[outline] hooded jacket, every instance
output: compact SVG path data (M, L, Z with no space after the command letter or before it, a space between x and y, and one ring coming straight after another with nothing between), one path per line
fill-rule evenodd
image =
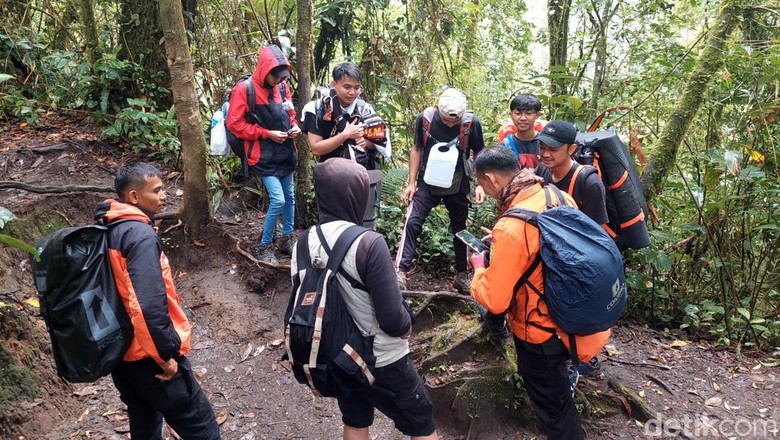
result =
M133 338L123 360L129 362L149 358L161 364L175 357L186 355L190 348L190 325L184 313L174 286L170 267L153 224L153 216L134 206L109 199L97 205L94 216L96 223L110 226L108 244L109 259L117 289L133 327Z
M365 286L366 290L355 288L341 275L337 276L341 293L353 320L364 335L368 335L375 328L374 351L377 368L389 365L409 353L408 340L402 338L411 328L411 317L405 306L396 281L393 262L383 236L369 229L353 243L342 264L342 269ZM352 224L361 224L368 200L369 188L368 172L360 165L348 159L334 157L314 167L314 183L321 227L328 245L331 249L342 232ZM318 259L327 265L327 257L315 231L310 230L308 234L309 252L312 260ZM297 252L294 251L292 259L292 275L297 273Z
M289 86L285 82L273 87L265 82L267 75L277 66L285 66L290 70L290 65L284 53L275 45L261 47L255 69L250 79L254 85L256 109L254 116L250 114L250 108L247 101L246 84L242 81L235 86L232 92L226 120L227 127L233 135L244 141L244 150L247 163L255 173L265 176L286 176L294 171L297 161L297 149L292 139L288 138L280 145L267 138L268 130L277 130L286 132L298 124L292 102Z

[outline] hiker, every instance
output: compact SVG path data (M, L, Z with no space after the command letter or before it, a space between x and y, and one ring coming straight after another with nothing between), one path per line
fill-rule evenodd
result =
M342 263L341 270L364 285L366 290L358 289L339 272L338 279L341 294L351 315L361 332L366 335L376 332L373 343L373 352L376 357L373 385L366 385L349 393L347 397L337 397L344 425L343 439L368 439L376 408L393 420L398 430L414 439L438 439L434 423L432 401L411 360L408 341L412 328L411 316L396 285L392 259L383 236L373 231L367 231L354 242ZM328 246L332 250L341 233L350 226L361 223L369 197L370 180L375 180L379 170L368 171L352 161L342 158L332 158L314 167L314 185L319 214L319 223ZM317 233L308 232L308 248L313 264L327 265L327 257ZM292 275L297 275L297 257L292 259ZM332 191L336 186L342 191Z
M465 229L468 215L470 186L466 165L471 154L477 155L484 147L481 124L477 117L467 110L467 98L461 91L449 87L441 94L436 107L429 107L417 116L414 139L414 146L411 150L409 161L409 179L400 199L404 205L410 205L402 234L396 263L397 269L397 281L401 289L405 290L409 271L416 255L417 241L421 233L423 225L431 210L443 202L448 212L453 234ZM455 141L458 142L451 147L459 150L453 172L448 176L444 176L452 181L451 186L447 188L426 184L426 177L431 177L432 171L426 170L430 155ZM453 287L463 294L469 294L470 275L467 271L466 245L454 236L455 266L457 273L453 282ZM474 199L475 203L483 203L485 195L480 185L475 188Z
M254 113L247 101L247 82L239 82L233 90L226 120L227 128L238 138L243 140L246 161L251 174L261 179L268 195L269 201L261 236L251 250L261 262L278 265L278 258L273 248L274 234L279 215L282 215L282 235L278 245L279 253L291 255L294 244L293 234L294 226L295 199L293 174L297 163L297 150L294 141L301 133L295 114L289 87L282 85L290 75L290 65L284 53L276 45L267 45L260 49L257 65L250 79L254 88L255 102Z
M302 127L307 136L311 151L321 162L334 157L348 158L358 163L368 170L380 170L379 155L388 160L391 156L391 149L386 127L384 122L370 105L360 98L362 92L360 68L352 62L345 62L338 65L333 69L330 87L322 97L306 104L303 110ZM371 184L368 203L361 225L374 230L379 210L381 197L381 181Z
M536 174L543 178L544 183L550 183L571 195L577 204L578 208L599 225L605 226L609 222L606 205L604 185L595 168L577 163L572 157L577 149L575 138L577 133L575 126L567 121L555 120L548 123L537 136L541 163L536 169Z
M512 150L516 155L521 168L536 168L539 164L539 143L536 137L537 133L536 128L537 120L541 114L541 103L535 95L531 94L518 94L512 100L510 104L510 117L515 128L514 133L509 133L499 144Z
M496 315L508 312L517 355L517 364L533 408L547 437L556 440L583 439L583 433L573 399L566 362L570 355L560 337L560 329L547 312L547 306L536 293L524 284L514 290L519 279L535 260L540 250L539 229L520 220L511 218L500 218L492 230L492 245L490 250L489 261L485 252L472 255L470 260L475 272L471 287L471 293L475 300ZM501 147L485 150L476 157L475 164L477 180L487 194L498 201L500 215L512 207L522 207L538 212L543 211L547 204L540 178L530 169L521 169L513 152ZM544 293L542 264L538 266L529 277L529 281ZM568 204L574 206L573 200L564 194Z
M137 163L120 168L114 183L119 200L109 199L98 204L95 213L95 222L109 226L109 257L117 290L131 321L134 335L121 364L112 373L112 378L127 409L131 436L135 439L161 439L163 417L172 429L184 439L220 439L219 428L210 404L194 376L191 365L186 356L190 349L191 327L182 307L174 286L170 267L154 225L155 215L160 213L166 199L160 170L146 163Z

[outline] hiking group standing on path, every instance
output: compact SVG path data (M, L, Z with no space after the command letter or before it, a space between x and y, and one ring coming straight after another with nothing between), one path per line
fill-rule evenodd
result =
M619 252L614 276L595 288L611 317L595 324L586 319L585 327L565 326L554 298L544 294L559 278L559 273L548 269L549 242L542 214L560 208L580 208L588 217L573 215L573 226L595 222L590 234L607 237L598 244L585 236L582 246L604 246L607 258L618 250L609 235L608 202L600 171L571 159L577 148L577 129L567 121L551 121L540 127L541 102L532 94L518 94L510 103L511 126L501 144L485 149L481 120L469 110L467 97L454 87L443 90L436 103L416 116L408 179L400 200L408 207L395 261L383 236L374 231L382 194L381 164L393 154L386 123L361 96L361 71L348 61L334 67L329 90L304 106L299 123L286 80L290 75L290 62L277 46L262 47L254 73L234 86L225 120L231 147L242 157L242 169L262 183L269 197L262 232L252 250L261 262L276 266L279 252L291 256L292 291L285 317L285 346L296 380L309 386L316 395L336 398L342 415L344 439L368 439L376 408L388 416L400 432L415 439L437 439L432 400L411 359L408 340L414 319L403 298L424 222L433 208L443 203L449 215L455 255L455 290L475 298L490 335L501 345L513 335L519 372L545 435L552 439L581 439L584 435L572 398L578 375L598 368L596 357L626 301ZM168 263L153 226L165 200L160 171L142 162L121 168L116 179L117 199L99 204L95 220L110 227L108 244L114 281L132 326L132 337L112 376L128 411L132 438L160 439L163 417L184 439L216 439L220 434L210 405L195 379L186 356L189 349L190 328L171 279ZM303 133L319 163L314 168L314 190L319 212L319 223L294 238L296 139ZM485 250L469 250L460 233L466 230L471 193L477 205L489 196L498 202L497 222L482 240ZM275 241L276 224L281 216L281 236ZM562 266L581 264L563 260Z

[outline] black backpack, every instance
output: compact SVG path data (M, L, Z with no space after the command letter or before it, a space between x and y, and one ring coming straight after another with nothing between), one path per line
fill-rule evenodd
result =
M304 232L298 239L296 255L298 272L294 274L292 291L285 317L285 340L288 358L291 362L294 375L298 382L309 386L314 393L326 397L337 397L349 395L349 391L374 383L373 370L376 359L373 353L373 342L376 331L376 322L369 336L363 336L351 316L341 295L337 277L344 257L355 240L368 230L363 226L352 225L342 232L331 251L319 226L314 227L329 259L325 267L312 266L308 245L308 237L311 230Z
M39 297L41 313L49 332L58 375L69 382L92 382L110 373L121 361L130 344L133 334L131 322L117 292L108 256L108 232L110 227L95 225L65 228L57 231L34 243L40 254L40 260L32 259L32 268Z
M250 111L244 116L247 122L253 124L262 125L256 113L256 97L254 84L251 80L251 74L246 74L237 79L232 89L226 96L223 102L229 103L236 86L242 82L246 84L247 103ZM245 155L244 144L244 140L236 137L226 125L226 137L232 152L241 159L241 177L246 180L249 176L249 170ZM282 97L286 96L285 95L284 83L280 83L278 87Z

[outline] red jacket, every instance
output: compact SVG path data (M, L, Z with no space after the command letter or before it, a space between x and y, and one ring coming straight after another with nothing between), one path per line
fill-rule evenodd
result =
M135 206L109 199L96 206L95 221L105 225L115 224L109 230L109 259L119 295L132 323L134 334L130 345L124 357L123 361L137 361L148 357L161 364L174 357L186 355L190 349L190 325L184 313L174 286L170 267L150 217Z
M289 62L284 54L277 46L270 45L261 48L256 67L251 77L255 92L255 117L250 116L250 108L247 102L246 84L242 81L236 85L232 91L226 119L226 126L235 137L244 140L244 150L248 165L260 175L285 176L293 172L297 163L297 149L292 139L288 139L280 145L266 138L269 130L289 131L292 127L298 125L294 109L285 107L291 107L292 99L289 86L285 83L272 87L265 83L265 79L273 68L283 65L290 69Z

